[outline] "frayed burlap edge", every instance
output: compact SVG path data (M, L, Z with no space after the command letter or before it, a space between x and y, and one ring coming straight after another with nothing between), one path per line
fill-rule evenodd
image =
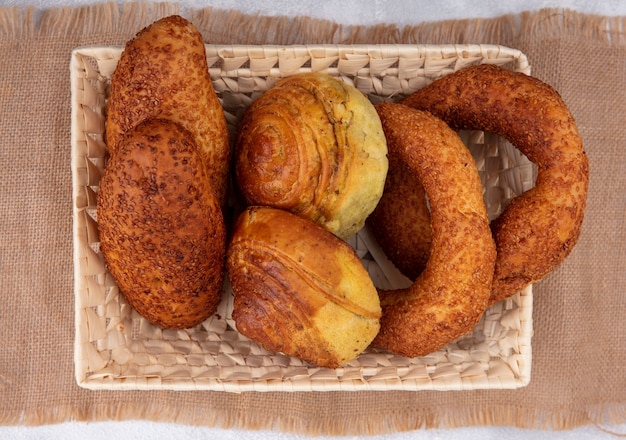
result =
M583 39L594 39L610 46L626 44L626 17L608 17L583 14L568 10L550 9L488 19L455 20L432 23L423 23L402 27L391 24L367 26L345 26L334 22L306 17L269 17L209 8L184 11L174 3L105 3L75 8L60 8L38 11L33 8L0 7L0 38L9 39L54 36L79 36L97 32L134 35L138 29L163 16L182 12L200 29L208 43L227 44L234 34L240 44L310 44L323 43L346 44L369 43L495 43L504 45L523 36L527 39L572 36ZM178 412L166 403L149 402L140 407L123 404L99 404L56 406L26 413L17 409L0 413L0 425L38 425L72 421L145 420L238 429L271 429L320 435L375 434L429 428L455 428L465 426L510 426L524 428L564 430L591 424L610 432L612 425L626 423L626 402L610 403L586 408L579 411L557 410L547 413L521 408L515 405L459 409L442 414L429 410L408 409L382 420L374 418L352 418L334 421L304 420L285 415L281 418L268 420L264 413L215 411L207 412L205 408Z
M460 43L490 43L505 44L522 36L527 39L572 36L584 39L594 39L610 45L626 45L626 17L620 16L611 17L579 13L571 10L550 8L494 18L482 18L419 23L402 27L393 24L383 23L369 26L359 25L342 25L333 21L303 17L248 15L237 11L208 8L182 10L177 3L124 3L120 5L110 2L73 8L67 7L37 11L32 7L0 7L0 38L22 38L32 36L78 36L93 33L115 33L133 35L142 27L161 17L172 14L182 14L192 21L202 32L207 43L218 44L232 44L232 36L236 35L239 44L319 44L424 43L433 44Z
M217 411L208 412L199 406L196 411L174 411L168 403L154 403L130 406L126 404L99 404L80 406L58 406L27 414L0 414L0 425L24 425L37 426L67 422L85 422L139 420L170 423L194 426L208 426L223 429L258 430L271 430L304 433L315 436L376 435L393 432L399 432L423 429L452 429L473 426L504 426L526 429L549 430L568 430L587 425L594 425L600 430L620 436L625 434L617 431L612 427L626 423L626 405L621 404L599 405L576 412L567 410L548 413L544 412L522 409L515 405L474 407L438 414L433 410L399 412L382 420L375 418L346 418L337 423L319 420L295 418L286 413L281 418L268 418L265 413L244 411L237 412Z

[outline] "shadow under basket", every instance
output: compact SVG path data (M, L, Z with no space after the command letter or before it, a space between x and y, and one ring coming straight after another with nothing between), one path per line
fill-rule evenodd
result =
M531 370L532 286L489 308L472 332L427 356L409 358L369 349L343 367L335 369L319 368L295 358L267 351L237 332L231 318L232 292L227 281L224 286L223 299L216 313L199 326L185 330L167 330L152 325L133 310L120 293L99 250L96 210L96 195L106 156L104 137L106 105L111 76L122 52L122 47L83 47L73 50L71 58L71 132L73 192L73 249L75 284L75 377L81 388L96 389L263 391L456 390L520 388L529 384ZM232 139L238 122L247 106L280 78L302 72L322 71L338 77L367 94L372 102L396 101L440 77L472 64L489 63L529 74L530 70L526 56L517 50L495 45L323 45L301 46L226 46L206 45L207 58L212 81L224 109ZM491 134L476 131L460 133L475 158L484 188L484 196L490 218L495 218L510 200L533 186L536 176L534 165L505 140ZM385 288L403 287L408 282L386 258L366 228L349 240L364 263L377 287Z

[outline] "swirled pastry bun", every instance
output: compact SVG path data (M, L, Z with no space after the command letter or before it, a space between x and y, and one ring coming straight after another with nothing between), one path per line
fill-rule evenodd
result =
M249 207L238 217L227 253L227 270L234 294L233 317L238 331L268 350L294 356L321 367L335 368L357 357L371 342L378 332L381 309L377 291L363 265L354 251L348 244L320 226L289 212L269 207Z
M248 204L270 206L286 210L308 219L345 239L358 231L377 204L382 194L388 167L386 141L379 118L372 104L364 94L349 84L324 73L304 73L282 79L249 106L242 119L236 149L236 176L239 187Z

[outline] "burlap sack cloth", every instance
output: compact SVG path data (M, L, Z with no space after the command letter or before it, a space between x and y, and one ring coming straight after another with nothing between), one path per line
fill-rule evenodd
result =
M626 423L626 115L626 18L606 18L553 9L494 19L421 24L401 29L395 26L351 27L325 21L245 16L227 11L199 10L188 13L210 43L281 44L314 43L496 43L519 49L529 56L533 74L558 89L576 117L591 164L590 194L583 232L578 245L562 267L535 287L532 380L526 388L508 391L272 393L166 392L93 392L77 387L73 372L73 343L74 333L70 150L70 50L79 45L122 44L150 21L178 10L175 5L126 5L122 11L112 4L75 9L52 10L39 15L23 9L0 8L0 281L0 424L44 424L70 420L122 420L134 418L224 427L290 430L313 434L370 434L437 426L488 425L565 429L585 424Z

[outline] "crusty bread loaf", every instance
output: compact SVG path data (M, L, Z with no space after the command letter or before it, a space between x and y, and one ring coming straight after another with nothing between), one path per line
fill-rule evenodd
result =
M240 125L235 160L237 182L248 204L270 206L287 210L315 222L342 238L346 238L358 231L377 204L382 194L388 166L386 140L376 111L365 95L352 86L327 74L317 73L304 73L285 78L277 83L249 106Z
M238 331L270 350L298 357L316 365L326 367L337 367L358 356L370 343L378 332L381 312L378 294L365 268L352 248L345 242L314 223L286 211L268 207L249 207L238 218L227 254L227 265L230 281L235 295L232 315Z
M199 324L214 312L220 300L224 277L225 227L220 207L210 185L208 176L191 133L178 124L167 120L149 119L133 128L117 146L117 150L108 163L100 182L97 204L98 227L100 236L100 247L109 270L123 295L140 314L156 325L171 328L187 328Z
M192 24L180 16L172 15L159 20L142 30L126 44L112 77L107 109L106 130L106 143L110 153L114 154L127 131L144 120L155 117L172 120L179 123L192 133L199 148L212 186L221 205L225 205L229 178L230 147L225 116L212 84L208 69L204 44L202 36Z

